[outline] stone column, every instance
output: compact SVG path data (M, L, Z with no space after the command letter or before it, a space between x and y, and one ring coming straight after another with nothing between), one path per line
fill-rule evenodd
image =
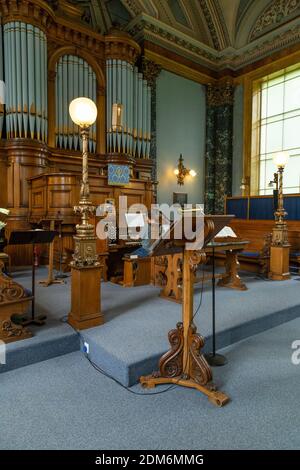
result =
M157 157L156 134L156 101L157 91L156 87L157 83L157 79L161 71L161 66L160 66L154 62L147 59L144 56L142 59L141 66L142 72L144 76L151 88L151 136L150 153L150 157L153 161L152 176L152 181L157 182Z
M214 85L207 85L207 105L206 148L205 209L205 213L224 213L225 195L230 196L232 192L232 171L233 141L233 86L230 80Z

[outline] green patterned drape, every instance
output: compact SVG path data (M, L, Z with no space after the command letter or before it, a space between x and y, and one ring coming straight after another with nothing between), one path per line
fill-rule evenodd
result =
M205 211L207 214L211 213L220 214L224 213L224 204L226 195L231 195L232 189L232 155L233 149L232 145L233 139L233 87L231 82L216 86L208 85L207 90L206 140L206 167L205 190Z

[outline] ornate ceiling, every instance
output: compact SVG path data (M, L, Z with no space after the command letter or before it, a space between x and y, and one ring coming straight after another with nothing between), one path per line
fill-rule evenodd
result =
M69 2L81 7L83 18L92 27L104 35L112 26L117 24L129 32L139 41L147 40L153 43L181 54L198 62L218 66L222 65L234 68L272 51L298 41L300 37L300 0L69 0Z

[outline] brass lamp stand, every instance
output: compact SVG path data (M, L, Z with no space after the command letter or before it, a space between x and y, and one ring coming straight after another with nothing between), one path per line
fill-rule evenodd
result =
M275 225L273 229L270 256L270 265L269 278L273 280L286 280L290 278L289 267L289 258L290 246L288 240L288 229L285 217L287 214L284 208L283 201L283 172L288 159L288 154L285 152L275 154L274 161L278 168L278 202L276 211L274 212L275 220Z
M90 100L86 98L77 98L70 103L70 115L75 124L79 125L82 142L83 151L82 158L82 179L79 204L73 208L75 212L81 215L81 223L76 226L76 234L74 238L75 245L73 259L71 263L71 312L69 313L68 322L77 329L83 329L93 327L104 323L100 302L100 290L101 268L96 251L96 238L94 234L94 226L89 222L89 218L96 213L96 207L91 203L88 176L88 146L89 128L95 122L97 115L97 109L94 103Z

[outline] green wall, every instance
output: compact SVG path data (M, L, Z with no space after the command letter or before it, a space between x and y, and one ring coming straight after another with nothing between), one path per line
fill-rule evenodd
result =
M188 203L204 203L205 143L205 118L206 110L205 87L199 84L163 70L157 80L157 115L156 119L157 139L157 178L159 182L158 187L158 202L172 204L173 200L173 192L179 192L188 193ZM180 153L183 154L185 166L193 169L197 172L197 176L193 178L187 176L184 186L178 186L174 172Z
M238 85L235 90L234 94L233 127L233 163L232 186L232 195L235 196L241 195L241 191L240 187L243 174L243 94L244 90L242 85Z

